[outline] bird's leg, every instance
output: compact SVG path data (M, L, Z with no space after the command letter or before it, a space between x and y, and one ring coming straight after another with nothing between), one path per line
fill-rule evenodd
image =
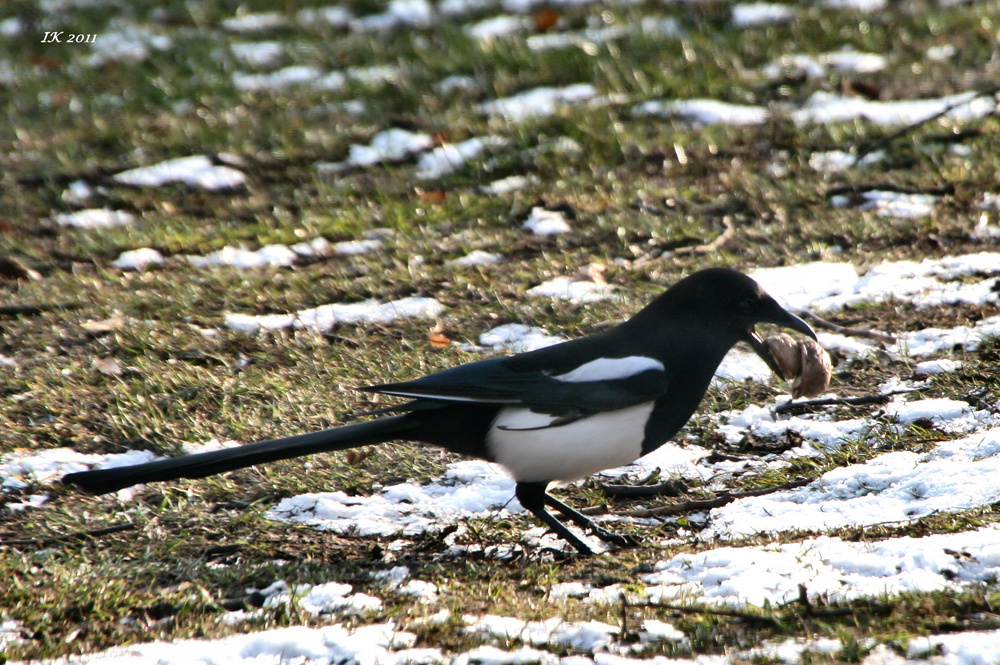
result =
M586 516L550 495L546 493L544 499L546 504L554 508L582 528L592 533L603 541L623 547L634 546L639 542L630 536L624 536L602 527Z
M560 537L569 543L582 555L592 555L593 551L584 541L571 531L555 517L545 509L545 504L551 498L546 494L547 482L518 482L516 486L515 494L522 506L531 512L549 527ZM577 516L586 520L584 516L576 512ZM570 518L576 521L571 515Z

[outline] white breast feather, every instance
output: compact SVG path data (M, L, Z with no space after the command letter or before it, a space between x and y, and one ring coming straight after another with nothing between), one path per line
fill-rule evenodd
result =
M580 479L602 470L630 463L641 457L646 423L653 408L653 401L613 411L595 414L563 426L545 427L555 420L554 416L535 413L527 409L510 407L501 410L486 437L487 446L494 460L504 466L517 481L530 482L552 480L572 481Z

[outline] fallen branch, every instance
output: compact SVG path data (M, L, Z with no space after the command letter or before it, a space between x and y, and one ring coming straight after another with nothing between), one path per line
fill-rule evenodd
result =
M801 479L770 488L741 492L725 493L708 500L693 500L685 501L655 508L610 512L606 506L596 506L579 511L588 515L610 515L624 517L635 517L642 518L674 515L687 512L710 509L722 506L742 498L761 496L785 490L804 486L812 482L812 479Z
M12 305L0 306L0 316L4 316L37 315L49 311L65 310L67 311L76 309L82 306L82 303L56 303L54 304L26 305Z
M797 313L801 316L808 319L819 327L825 329L847 336L871 339L887 344L894 344L898 341L896 337L888 334L867 330L841 326L832 322L825 320L810 312L804 310Z
M623 497L627 498L661 496L678 496L687 489L686 484L678 479L672 479L663 483L652 485L622 485L602 484L601 488L605 495L613 497Z
M917 391L908 389L888 392L884 394L863 396L848 398L823 398L798 402L790 401L775 407L773 413L778 414L796 411L803 412L813 408L837 405L854 405L883 404L889 401L895 395L912 393Z
M133 530L137 527L130 522L109 527L62 535L45 537L30 539L22 539L0 540L0 547L5 546L14 546L43 545L61 542L69 542L77 540L84 540L114 533Z
M713 240L707 243L699 245L678 248L672 252L665 252L663 256L674 256L688 254L701 254L714 252L719 249L722 245L735 236L736 229L731 215L725 215L721 218L725 228L723 232Z
M872 143L858 151L854 158L854 166L858 165L865 156L894 141L900 137L928 123L943 117L954 110L967 105L978 98L997 95L1000 91L1000 86L995 86L979 92L968 99L948 105L940 111L928 117L909 124L890 134Z

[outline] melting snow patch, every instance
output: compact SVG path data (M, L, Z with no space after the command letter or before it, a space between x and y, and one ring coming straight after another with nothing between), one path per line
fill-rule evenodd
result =
M1000 429L994 428L940 444L930 453L893 452L880 455L865 463L834 469L807 486L763 496L744 499L712 511L709 528L701 533L702 538L733 538L764 533L796 530L819 531L837 528L865 526L893 522L905 523L934 513L962 511L992 504L1000 498ZM941 414L942 418L956 414Z
M57 448L34 452L23 455L11 453L0 456L0 489L6 490L26 488L31 485L47 483L67 473L82 471L92 467L103 468L110 468L152 461L156 457L148 451L132 451L127 453L108 455L83 454L67 448Z
M526 220L523 224L523 228L537 235L553 235L557 234L568 233L571 229L565 215L560 211L553 211L537 206L532 208L531 212Z
M929 375L956 372L965 365L961 362L945 359L938 359L917 363L914 368L915 375Z
M386 31L402 27L419 28L425 28L433 26L436 22L436 18L433 8L427 0L391 0L388 4L386 12L364 16L351 21L350 26L353 30L365 32L374 31Z
M275 12L270 12L266 13L245 13L223 20L222 25L225 30L237 33L260 32L283 27L287 24L287 19L283 14Z
M311 328L321 331L327 331L338 325L374 324L379 325L389 325L398 320L432 318L440 315L444 311L444 307L437 299L422 297L408 297L399 300L382 303L372 300L353 303L335 303L287 314L261 315L257 316L233 313L225 314L225 325L230 329L252 334L264 330L275 330L293 327L297 329Z
M794 19L798 13L798 8L787 5L763 2L745 3L737 4L732 7L732 24L736 27L742 28L763 25L772 25L786 23Z
M450 465L441 482L421 486L409 483L390 486L371 496L350 496L343 492L305 494L283 500L268 512L269 519L308 524L320 530L363 536L417 535L436 530L459 519L503 514L506 510L516 513L521 506L513 499L514 482L497 467L485 461L471 460Z
M657 572L642 576L646 584L645 595L654 600L669 600L680 597L697 597L731 606L759 606L781 604L795 600L799 594L799 585L804 585L811 595L820 596L834 603L864 596L879 597L907 592L958 589L963 584L985 582L996 578L1000 570L1000 529L987 527L976 531L928 536L921 538L902 537L875 542L846 542L838 538L820 537L780 546L737 548L724 547L695 554L682 554L656 564ZM595 598L606 597L596 589L591 595Z
M912 219L931 215L938 200L938 196L927 194L877 190L871 190L861 193L860 198L838 195L831 197L830 201L833 206L838 208L853 207L860 210L873 211L882 216L906 219Z
M91 46L93 53L86 61L90 67L100 67L110 62L120 62L124 61L136 63L145 61L149 58L151 50L163 51L172 47L173 41L169 36L153 33L149 28L138 26L127 26L121 29L101 32Z
M150 266L162 264L165 259L159 251L151 248L141 248L124 252L111 264L115 267L125 270L143 270Z
M750 274L765 290L794 310L833 311L864 302L875 303L891 299L923 307L960 303L979 305L996 301L998 296L994 289L996 277L974 282L953 281L962 276L993 273L1000 262L1000 253L984 252L936 260L886 262L873 267L860 278L851 264L819 262L786 267L760 269ZM975 330L961 326L948 333L950 337L961 336L974 347L971 337L981 338L991 333L995 326L994 316L977 322ZM932 331L920 331L902 336L900 346L908 345L911 355L925 355L943 347L925 347L923 336Z
M700 125L720 123L736 126L747 126L760 125L766 122L770 116L767 109L756 106L740 105L707 99L692 99L694 100L656 101L649 101L637 106L633 110L633 114L639 116L651 116L678 117L686 121Z
M523 189L537 180L534 176L513 175L506 178L495 180L482 188L482 192L493 195L502 195Z
M512 354L525 352L553 345L565 341L563 337L549 335L544 329L514 323L499 326L481 335L477 341L480 345L498 352L503 352Z
M151 166L141 167L120 173L113 177L115 181L128 185L142 187L157 187L172 183L181 183L194 187L213 191L235 189L245 185L247 179L243 173L231 167L214 165L207 156L191 156L164 161Z
M266 596L263 607L269 609L284 605L293 605L315 616L335 613L358 614L378 611L382 609L382 600L362 593L351 594L353 588L350 584L331 582L316 585L304 584L289 586L284 580L280 580L261 592Z
M479 110L484 113L502 116L509 122L517 122L554 115L560 107L588 100L596 96L597 92L593 85L581 83L562 88L540 87L509 97L497 99L480 105Z
M886 58L880 54L865 53L848 50L826 53L815 56L807 54L795 54L785 55L762 68L763 75L774 80L780 78L789 70L798 71L810 78L818 78L826 76L829 72L846 73L872 73L884 70L887 64Z
M130 225L135 221L135 216L129 212L106 209L89 209L71 213L57 214L51 219L61 226L67 226L82 229L96 229Z
M320 79L323 75L322 71L315 67L303 65L296 65L287 67L277 71L265 74L248 74L236 71L233 75L233 84L238 90L254 92L282 90L295 85L311 83Z
M527 17L506 15L498 15L464 27L463 31L470 38L488 42L526 32L531 27L532 23Z
M297 259L299 255L290 248L284 245L268 245L258 250L253 251L227 246L220 250L204 256L189 255L185 257L191 265L201 268L227 266L248 269L254 268L291 266Z
M933 99L898 101L871 101L853 97L846 97L822 91L815 92L802 108L792 111L789 116L796 124L846 122L857 120L867 120L879 125L889 126L915 124L948 110L945 116L955 121L964 122L981 118L996 112L997 102L995 98L968 93Z
M544 297L553 298L575 302L590 302L608 299L613 296L613 287L604 283L581 280L571 277L558 277L538 285L528 290L526 294L532 297Z
M273 41L238 43L229 45L233 56L244 65L256 68L269 68L278 64L284 56L285 48L284 43Z
M458 143L441 145L433 150L420 156L417 163L416 177L420 179L437 179L447 176L464 168L467 162L479 157L488 150L501 148L507 144L506 139L492 136L485 136L472 138Z
M445 265L466 267L495 264L499 262L503 259L503 255L498 253L491 253L480 250L475 250L462 257L447 261Z
M350 167L366 167L385 162L394 162L401 161L413 155L431 148L434 144L433 138L427 134L411 132L407 130L397 128L393 128L377 133L368 145L354 145L350 146L347 160L339 163L318 163L317 168L323 172L337 172Z
M885 151L876 151L868 154L858 160L856 155L842 151L828 151L811 154L809 160L809 165L813 170L823 173L840 173L856 166L870 166L885 160Z

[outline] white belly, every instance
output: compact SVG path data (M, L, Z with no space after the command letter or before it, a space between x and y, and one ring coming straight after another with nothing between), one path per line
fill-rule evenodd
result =
M650 402L627 408L593 415L563 426L543 427L556 419L552 416L535 413L523 408L506 408L500 411L486 438L486 443L493 458L510 472L517 482L530 482L552 480L570 481L580 479L602 470L630 463L641 457L645 425L654 405Z

